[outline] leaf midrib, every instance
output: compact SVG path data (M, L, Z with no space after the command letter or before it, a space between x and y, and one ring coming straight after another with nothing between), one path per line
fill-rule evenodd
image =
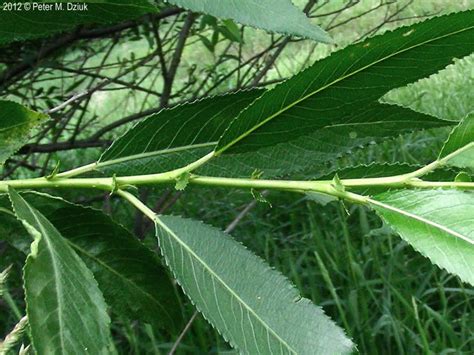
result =
M469 150L474 147L474 142L472 142L465 145L442 157L441 156L444 153L442 152L441 151L440 157L439 159L438 157L438 162L442 163L444 162L448 162L452 159L461 154Z
M239 295L234 292L218 275L213 272L212 268L203 260L190 248L163 222L157 216L154 221L163 228L184 248L196 259L202 264L205 269L227 289L231 295L241 303L247 310L250 313L267 329L267 332L270 332L278 341L286 346L292 353L297 354L296 350L294 349L283 339L262 319L256 314L252 308L239 297Z
M34 218L40 229L40 231L43 236L43 238L47 244L47 250L50 255L54 272L57 281L61 279L59 276L60 274L55 258L53 251L52 253L53 248L48 237L47 238L48 232L44 228L36 213L28 203L26 205L32 214ZM61 300L63 294L61 284L60 282L55 282L55 288L57 297L58 313L58 320L59 326L62 331L59 332L59 334L62 350L66 349L64 340L64 336L63 332L64 326L61 315L63 311L62 312L63 306Z
M29 125L31 122L27 120L24 121L7 127L0 128L0 134L2 134L9 131L10 130L14 129L27 125Z
M155 156L169 154L178 152L183 151L208 147L213 147L217 144L217 140L213 142L209 142L197 144L182 146L174 148L169 148L156 151L142 153L119 158L106 161L100 162L96 165L96 168L104 167L112 165L118 164L129 161L136 160L153 157Z
M377 64L397 55L426 44L432 42L469 30L473 29L474 25L460 30L456 31L437 37L431 39L406 48L402 50L392 53L392 54L375 61L357 70L339 78L308 94L290 104L284 108L278 111L259 123L236 138L223 147L216 151L216 157L239 141L246 137L257 129L264 125L275 117L279 115L308 98L334 85L335 84L348 78ZM255 103L264 98L265 95L262 96L256 99ZM253 107L252 103L249 107ZM239 115L236 119L241 116Z
M90 254L85 250L80 247L69 240L65 238L66 242L70 244L73 248L79 251L105 268L115 275L119 276L119 278L124 280L135 288L148 298L154 303L158 305L160 309L164 310L165 314L167 314L170 319L172 319L172 318L167 311L160 303L156 301L154 297L148 293L143 291L142 289L138 287L138 285L130 280L124 277L114 269L96 257Z
M377 206L391 211L425 224L462 240L469 244L474 245L474 241L459 233L449 228L438 223L404 210L376 200L369 198L368 201L372 204Z

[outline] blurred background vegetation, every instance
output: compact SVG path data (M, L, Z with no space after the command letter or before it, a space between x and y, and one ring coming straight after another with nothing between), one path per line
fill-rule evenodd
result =
M338 49L361 39L432 16L474 8L473 0L448 1L444 0L299 0L294 2L333 36L337 45L325 45L295 38L287 38L206 16L185 12L159 2L163 12L124 23L76 29L72 40L64 44L65 33L46 39L13 44L0 50L0 95L40 110L51 110L51 119L19 153L6 163L2 178L32 177L50 173L59 162L62 170L89 163L97 159L105 147L139 119L167 107L206 96L258 86L271 87ZM293 281L303 295L322 307L354 340L362 354L411 354L415 353L474 354L474 290L432 264L390 231L367 209L335 202L323 207L300 196L277 193L266 194L267 203L258 201L247 191L213 190L191 187L183 193L172 189L150 188L140 194L158 212L194 217L224 229L234 221L233 235ZM180 331L157 330L136 320L113 318L113 329L117 348L123 354L200 354L233 352L220 336L199 314L180 292L184 322ZM406 106L447 120L458 120L474 109L474 56L460 60L434 76L387 94L384 100ZM335 161L334 166L343 166L353 161L402 161L414 165L424 163L437 151L448 133L445 128L397 137L381 145L364 147ZM21 270L25 256L0 240L0 269L14 265L0 304L0 335L7 334L23 312ZM152 229L139 214L109 195L67 191L63 194L70 200L99 207L133 232L151 248L157 249Z

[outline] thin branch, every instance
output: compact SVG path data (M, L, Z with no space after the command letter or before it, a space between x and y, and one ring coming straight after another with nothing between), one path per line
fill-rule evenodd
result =
M147 17L140 19L126 22L108 27L95 29L85 29L79 28L74 32L61 36L52 43L38 52L35 57L19 64L3 72L0 76L0 91L4 90L15 81L19 79L30 70L35 68L38 63L55 53L59 50L70 46L79 40L103 38L124 30L136 27L149 17ZM176 15L182 12L183 10L176 8L167 8L152 17L156 20Z
M195 13L190 12L186 18L184 22L183 26L180 32L173 56L170 64L168 68L163 73L164 85L160 105L162 108L168 106L170 98L174 80L181 60L182 54L185 46L186 40L190 32L192 26L197 16ZM161 48L159 45L156 53L160 53Z

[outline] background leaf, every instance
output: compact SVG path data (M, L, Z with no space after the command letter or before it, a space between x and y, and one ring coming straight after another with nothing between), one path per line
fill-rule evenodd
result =
M470 192L451 190L429 190L425 191L409 190L400 190L393 192L388 192L375 196L371 202L372 206L383 219L405 240L418 251L430 259L435 264L458 276L464 281L474 285L474 229L473 218L474 194Z
M22 220L26 228L35 240L33 244L25 266L24 277L28 319L30 325L33 344L36 351L41 354L50 354L54 353L69 354L89 352L95 354L110 353L112 344L109 330L110 320L107 314L105 301L91 272L54 227L43 215L33 208L15 191L9 190L10 196L17 217Z
M4 163L4 162L22 146L27 143L31 129L38 125L48 117L46 115L33 111L17 103L10 101L0 100L0 168Z
M242 352L251 354L268 353L313 354L315 353L336 354L351 352L352 343L336 325L325 315L321 309L299 295L296 289L280 274L269 267L261 260L227 235L211 227L198 222L171 216L162 216L156 224L158 238L162 252L181 286L202 313L219 331L230 344Z
M323 30L319 27L311 23L304 13L294 6L291 0L229 0L225 1L205 0L167 0L168 2L187 9L194 11L212 15L224 19L232 19L242 24L251 26L263 29L267 31L276 32L288 35L294 35L312 39L319 42L332 43L330 36Z

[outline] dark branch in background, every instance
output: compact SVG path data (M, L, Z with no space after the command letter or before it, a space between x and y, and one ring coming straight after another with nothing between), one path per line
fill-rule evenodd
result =
M104 148L111 144L111 141L75 141L73 142L61 142L45 144L37 145L33 145L29 144L21 148L18 154L41 153L49 153L68 150L75 149L93 148L100 147Z
M64 67L60 66L55 66L51 68L67 72L72 73L102 80L110 80L110 83L122 85L123 87L119 89L127 88L128 89L145 92L146 93L160 97L163 95L159 92L128 82L117 78L110 78L106 76L95 73L92 73L84 70Z
M291 40L288 36L287 38L283 39L282 43L278 46L276 50L267 61L264 68L259 72L255 75L251 85L256 85L262 80L269 70L273 67L275 62L280 55ZM314 6L318 0L310 0L306 5L303 11L307 16L311 10Z
M85 29L79 28L75 31L62 36L57 39L45 47L38 51L34 58L30 59L4 71L0 76L0 92L6 90L10 84L19 79L30 70L34 69L41 61L57 52L58 50L69 47L76 42L82 40L103 38L131 28L138 27L144 20L143 18L138 20L129 21L105 28L93 29ZM159 14L153 15L154 20L162 19L168 17L178 14L184 10L175 8L163 9Z
M162 42L158 32L156 26L153 27L156 41L156 48L155 52L159 59L161 66L161 70L163 78L163 88L160 103L160 108L166 108L169 104L173 87L173 85L182 56L185 45L193 24L197 16L193 13L189 12L185 19L176 44L169 66L166 63L163 51ZM146 228L144 221L144 215L140 211L136 211L134 225L134 232L139 238L143 238ZM142 189L140 192L140 200L147 202L150 193L150 189Z
M164 66L163 77L164 81L164 85L161 100L161 107L163 108L168 106L174 81L181 59L186 40L190 32L192 26L196 18L196 15L192 13L189 13L186 18L180 33L178 39L173 56L170 63L169 67ZM158 48L158 54L161 49L160 45Z

